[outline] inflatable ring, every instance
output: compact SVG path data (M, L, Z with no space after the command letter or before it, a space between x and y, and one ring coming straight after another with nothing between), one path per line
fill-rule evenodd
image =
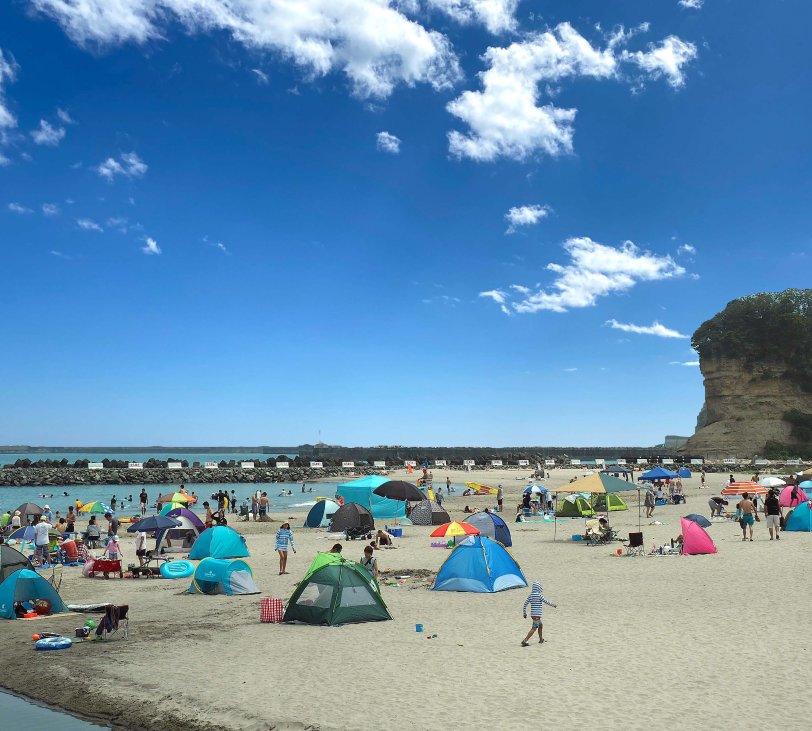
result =
M60 636L58 637L51 637L38 640L35 644L35 649L38 651L50 651L67 649L72 646L72 640L69 638Z
M160 570L162 577L169 579L185 578L190 576L194 573L195 567L191 562L183 560L175 561L167 562L161 565Z

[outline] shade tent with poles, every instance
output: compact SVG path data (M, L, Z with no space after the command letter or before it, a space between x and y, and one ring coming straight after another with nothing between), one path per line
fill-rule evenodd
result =
M567 484L556 487L547 487L548 492L566 494L578 493L607 494L638 490L638 497L641 487L603 472L597 472ZM554 540L557 533L557 519L554 517ZM638 510L639 526L641 521L640 514L640 503L638 498Z
M679 474L658 466L643 473L638 477L638 481L645 481L669 479L678 478Z

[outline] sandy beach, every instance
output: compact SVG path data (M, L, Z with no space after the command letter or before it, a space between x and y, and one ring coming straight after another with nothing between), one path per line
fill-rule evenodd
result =
M593 723L608 728L663 729L684 725L686 717L718 729L806 728L805 677L797 671L808 664L811 617L808 608L812 540L807 533L785 533L780 542L769 541L765 522L757 523L754 543L743 543L737 522L717 523L708 529L719 550L717 555L631 558L615 556L620 545L591 547L571 541L571 534L583 532L583 520L559 520L555 542L553 523L513 523L513 509L526 482L515 479L516 471L475 473L475 480L505 486L505 517L513 533L513 553L529 581L542 580L546 596L559 607L544 609L545 645L519 646L530 624L521 615L527 589L488 594L429 592L423 572L435 572L450 552L430 546L429 527L407 526L395 549L377 553L381 570L412 575L402 586L381 588L395 621L333 627L259 623L259 597L194 596L185 593L189 580L84 579L78 569L66 569L61 593L67 603L113 602L131 605L129 641L84 642L65 652L35 653L30 637L36 631L59 631L71 636L84 615L59 615L46 620L4 622L0 656L0 685L73 711L107 719L127 728L253 731L262 729L483 728L574 728ZM288 598L317 550L327 550L333 542L324 531L300 529L304 511L292 520L298 552L290 557L287 576L280 577L273 539L279 523L229 523L247 538L255 580L265 596ZM721 488L725 475L708 475L708 488L699 491L699 479L686 480L687 505L657 507L654 526L642 519L646 550L680 534L679 516L692 512L708 515L707 499ZM625 536L638 525L637 493L628 493L629 511L611 514L611 524ZM444 503L453 519L462 519L465 504L484 508L494 502L488 497L463 497L458 493ZM344 542L346 558L360 559L363 542ZM556 470L547 484L567 483L576 470ZM125 564L134 561L133 537L124 538ZM445 484L445 472L435 471L435 484ZM415 623L425 624L425 634L415 633Z

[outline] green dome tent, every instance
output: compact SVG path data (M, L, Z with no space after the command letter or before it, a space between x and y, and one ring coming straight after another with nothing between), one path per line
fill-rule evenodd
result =
M392 618L370 574L359 564L345 559L339 554L319 553L304 578L298 585L290 599L282 621L321 625L333 625L388 620Z
M594 511L602 512L623 511L628 510L628 507L621 497L616 493L608 493L606 494L597 494L593 496L591 505Z
M559 501L558 509L556 512L556 517L571 517L575 518L586 517L591 517L595 515L595 512L584 497L577 495L571 495L564 499Z

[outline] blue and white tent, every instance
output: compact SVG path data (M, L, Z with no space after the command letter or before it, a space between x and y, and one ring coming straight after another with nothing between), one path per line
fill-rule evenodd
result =
M305 519L304 526L310 528L329 527L331 517L339 508L339 504L330 499L325 499L317 502L313 505Z
M194 560L209 558L223 559L228 558L242 558L250 555L246 545L245 538L228 526L215 526L205 530L197 538L189 555L189 559Z
M192 583L187 591L193 594L224 594L231 595L256 594L260 592L253 579L253 574L251 568L244 560L223 560L207 558L200 562L195 571Z
M442 565L434 582L432 590L490 593L527 586L527 581L517 562L503 545L485 536L474 535L460 543Z
M480 534L496 540L504 546L509 548L512 544L512 541L509 529L504 520L498 515L492 512L486 512L482 511L466 517L465 522L479 529Z
M785 524L784 531L793 531L812 532L812 502L808 501L799 504L792 512L787 519Z

